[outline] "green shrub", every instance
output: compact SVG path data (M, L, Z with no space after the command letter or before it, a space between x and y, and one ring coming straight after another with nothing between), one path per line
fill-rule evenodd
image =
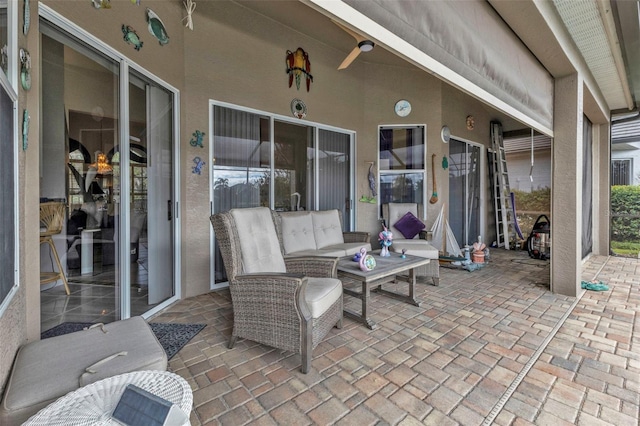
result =
M635 186L626 185L622 186L611 186L611 235L612 241L623 242L640 242L640 186Z

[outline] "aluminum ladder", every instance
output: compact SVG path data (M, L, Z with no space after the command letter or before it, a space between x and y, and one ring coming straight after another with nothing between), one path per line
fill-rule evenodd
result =
M491 170L493 173L494 197L496 220L496 240L498 247L503 247L510 250L510 240L515 234L514 228L515 218L513 212L513 208L505 153L503 139L502 125L498 122L491 122L490 126L492 145L494 156L493 166Z

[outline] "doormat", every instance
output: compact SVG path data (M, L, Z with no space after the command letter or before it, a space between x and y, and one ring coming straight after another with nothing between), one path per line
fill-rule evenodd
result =
M148 323L165 351L169 360L206 326L206 324L188 324L166 323ZM64 322L40 334L42 339L62 335L82 330L87 327L93 325L93 323L74 322Z

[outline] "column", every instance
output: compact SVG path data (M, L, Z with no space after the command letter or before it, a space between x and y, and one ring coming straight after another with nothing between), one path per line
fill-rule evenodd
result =
M578 74L556 79L555 86L554 113L554 137L552 155L552 192L551 223L551 288L552 292L575 297L580 292L581 258L582 207L582 154L583 110L583 82Z

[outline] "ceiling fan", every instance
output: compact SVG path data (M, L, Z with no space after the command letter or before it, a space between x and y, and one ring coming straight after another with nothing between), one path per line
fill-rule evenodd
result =
M332 21L350 35L355 38L357 44L356 46L343 61L338 68L338 70L346 69L357 57L361 52L369 52L374 48L375 44L374 42L356 33L348 28L337 22Z

